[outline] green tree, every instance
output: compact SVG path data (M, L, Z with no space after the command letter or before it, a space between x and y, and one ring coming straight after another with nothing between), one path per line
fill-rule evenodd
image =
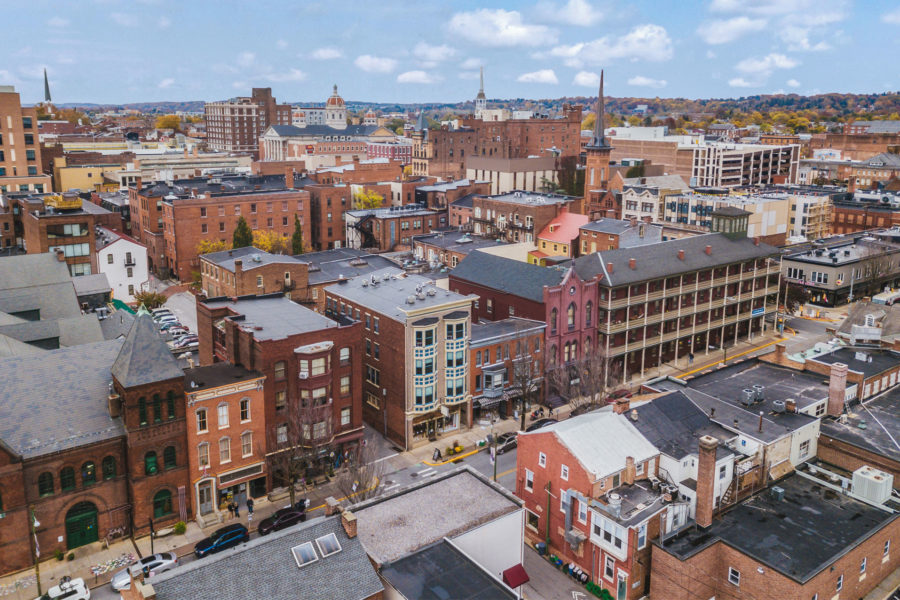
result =
M248 224L243 216L241 216L234 231L232 245L234 249L245 247L250 247L253 243L253 234Z
M302 227L298 216L295 213L294 226L294 231L292 235L291 241L292 255L299 255L304 253Z
M627 171L624 178L635 178L644 176L644 167L643 163L642 164L631 166Z

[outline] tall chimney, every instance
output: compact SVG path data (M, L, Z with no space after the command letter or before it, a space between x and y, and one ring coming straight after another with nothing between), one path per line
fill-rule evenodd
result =
M775 358L780 362L782 361L785 355L786 351L786 345L783 343L778 343L775 347Z
M754 237L753 240L754 246L759 246L760 241L759 238L759 237Z
M341 523L348 537L352 539L357 536L357 520L354 514L348 510L344 510L341 515Z
M830 370L829 389L829 393L827 409L827 414L833 416L839 416L843 413L845 400L846 386L846 382L848 370L848 365L841 363L833 363Z
M695 521L700 528L708 528L712 523L714 504L716 473L716 452L719 440L711 436L705 435L699 438L699 456L696 489L696 511Z
M623 483L629 485L634 484L636 474L636 470L634 457L630 456L626 456L626 463L624 472Z
M630 399L626 397L627 398L619 398L615 400L614 411L617 414L623 414L630 409Z
M711 255L712 253L712 249L711 245L706 245L705 248L705 252L707 255Z
M136 177L136 183L135 181L136 188L139 192L141 190L142 186L142 178L140 174ZM140 168L137 165L136 168Z
M678 250L678 258L683 261L685 257L685 252L683 249L679 249L681 250Z
M194 157L198 157L199 153L198 151L198 147L196 144L192 146L192 154Z
M294 189L294 176L293 167L287 167L285 170L285 184L287 189Z
M607 272L611 274L612 274L614 270L614 266L612 262L608 262L607 265Z
M630 219L630 225L631 227L635 227L637 224L637 222L638 220L636 216L631 216Z
M633 270L637 269L636 268L636 259L634 258L630 258L629 261L629 267Z

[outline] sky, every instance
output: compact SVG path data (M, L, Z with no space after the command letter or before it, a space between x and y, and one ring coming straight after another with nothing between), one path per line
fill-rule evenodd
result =
M526 0L517 2L448 0L304 1L238 0L3 0L3 33L0 48L0 85L14 85L26 104L43 100L42 71L47 68L54 102L114 103L224 99L249 93L251 87L271 87L279 102L325 101L335 83L345 100L380 102L457 102L472 99L478 90L478 68L484 66L487 98L549 98L596 94L600 70L605 68L605 91L610 96L720 98L777 93L812 94L830 92L878 93L900 89L900 0Z

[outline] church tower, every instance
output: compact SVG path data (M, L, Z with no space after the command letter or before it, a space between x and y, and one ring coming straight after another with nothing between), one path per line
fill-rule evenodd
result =
M600 83L596 111L596 118L591 143L587 146L586 167L585 194L592 189L604 189L608 186L610 157L612 148L605 136L604 77L603 71L601 71Z
M336 129L347 129L347 113L345 103L343 99L338 93L337 85L335 84L333 90L333 94L326 100L325 115L325 124Z
M486 109L486 98L484 90L484 69L482 65L480 72L480 88L475 100L475 119L483 119L483 113Z

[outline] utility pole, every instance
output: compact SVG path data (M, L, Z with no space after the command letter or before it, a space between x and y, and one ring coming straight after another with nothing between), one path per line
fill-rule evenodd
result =
M491 439L492 443L491 452L491 458L493 465L493 481L496 482L497 480L497 464L498 460L497 451L497 440L494 434L494 420L492 417L491 422Z
M155 554L154 547L154 530L153 521L151 517L149 520L150 536L151 550L151 554Z
M30 509L31 525L31 531L34 539L33 556L35 566L36 580L38 594L39 598L42 594L39 565L39 560L40 552L36 535L36 529L40 524L36 518L33 504L28 508Z

